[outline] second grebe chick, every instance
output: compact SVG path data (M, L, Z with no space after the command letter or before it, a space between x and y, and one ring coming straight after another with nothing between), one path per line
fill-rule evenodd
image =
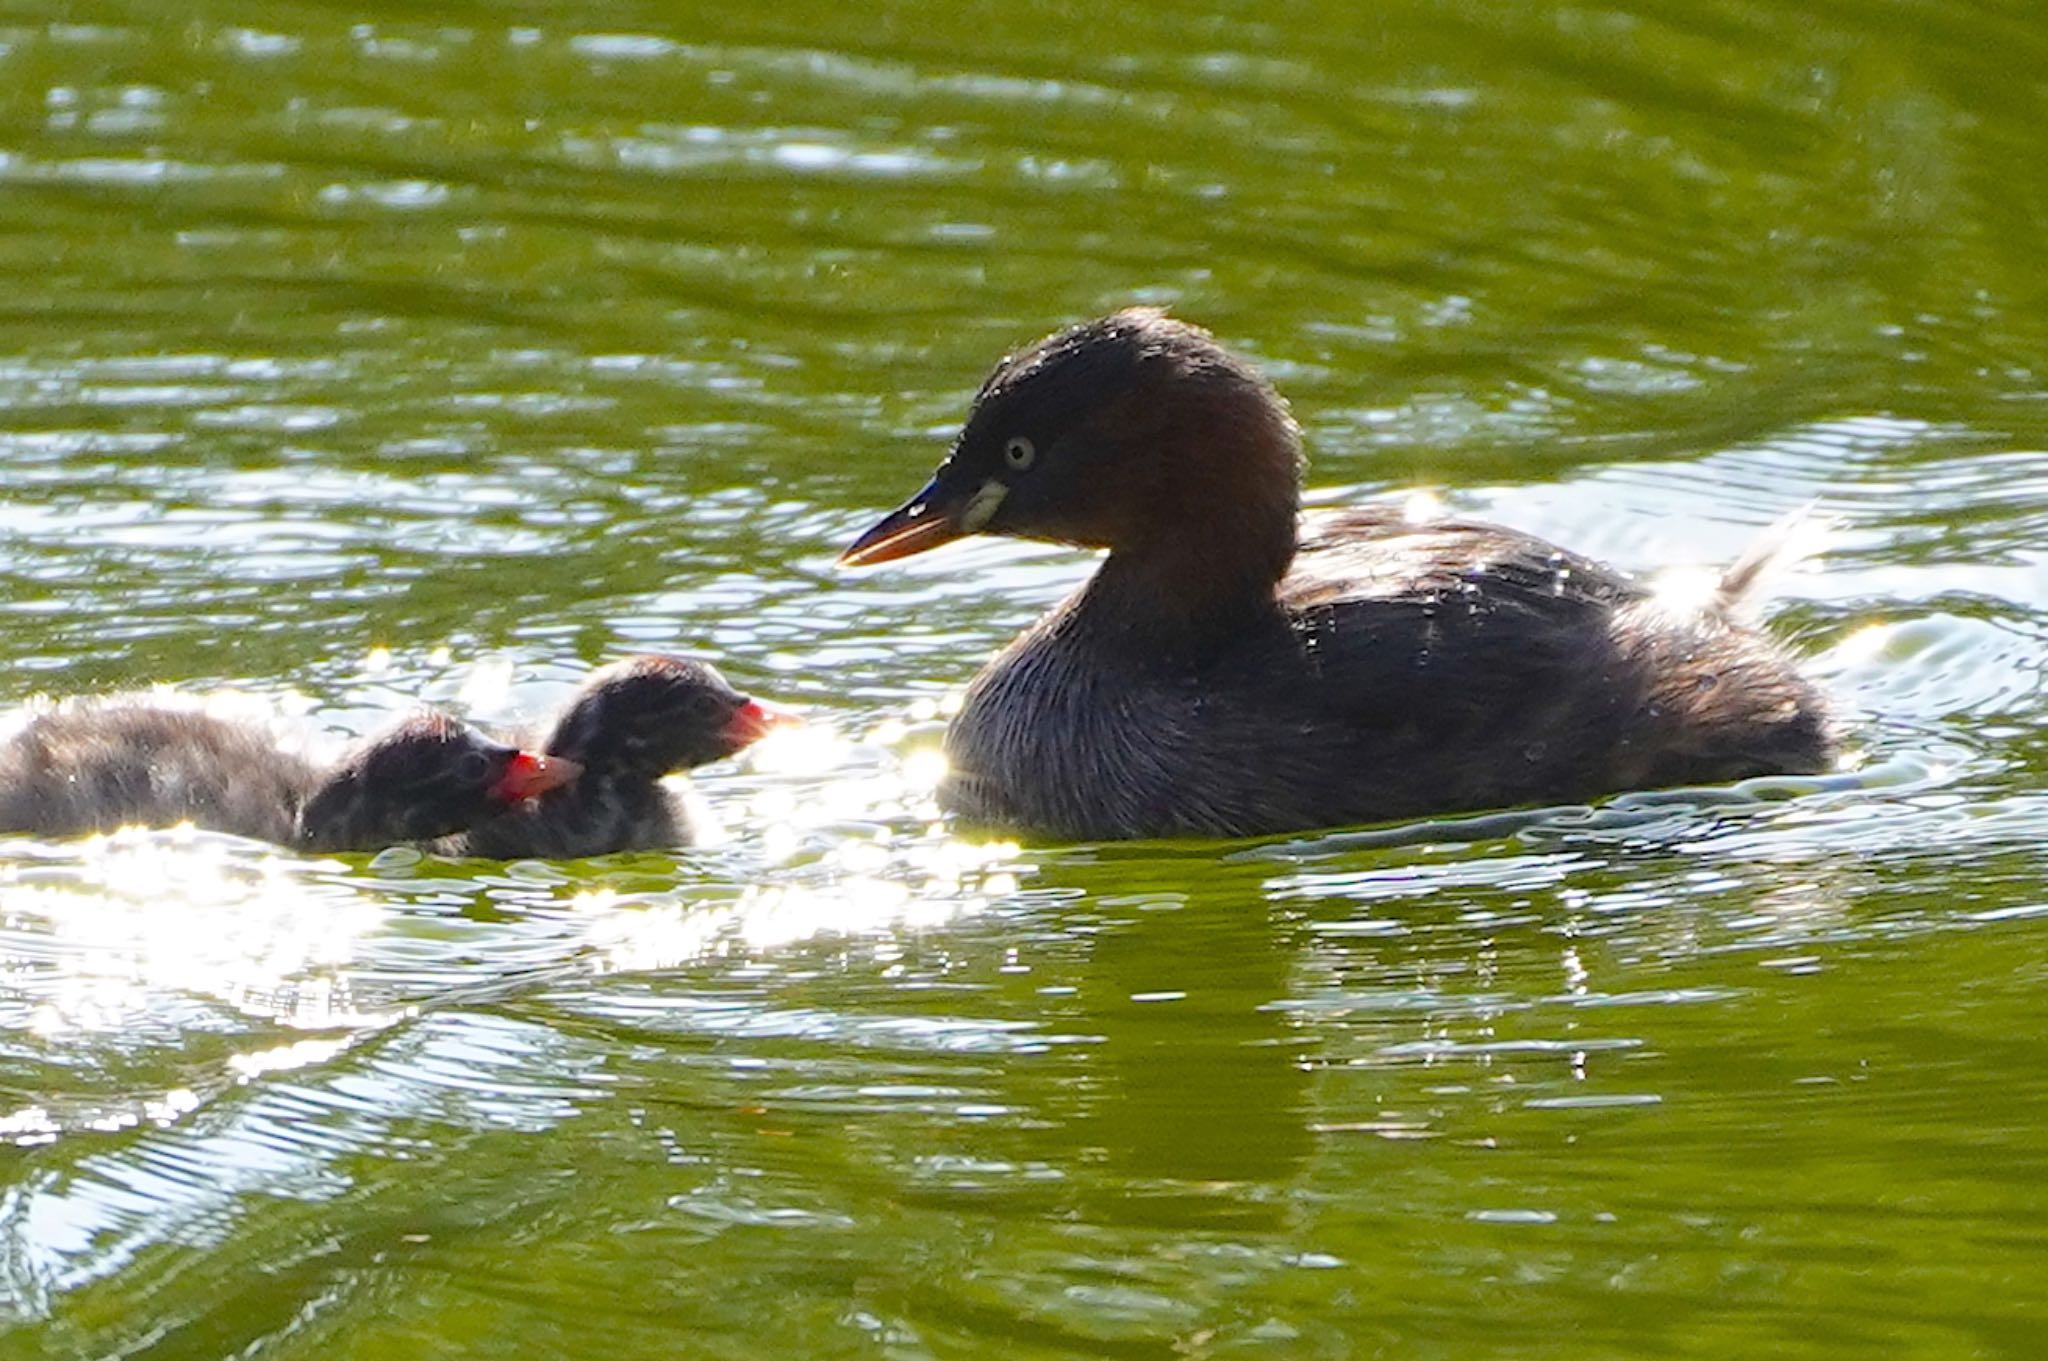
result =
M650 654L627 659L598 670L577 689L547 732L532 739L551 759L567 758L582 770L577 781L438 844L445 854L498 858L573 858L621 851L688 847L700 834L687 801L663 783L664 777L734 754L777 727L801 721L785 709L737 691L711 665L684 657Z

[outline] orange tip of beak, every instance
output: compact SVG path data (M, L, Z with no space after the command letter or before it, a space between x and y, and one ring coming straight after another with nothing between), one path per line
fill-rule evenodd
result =
M565 758L521 751L514 755L492 791L493 797L509 804L533 797L570 783L583 773L583 766Z
M796 711L773 702L756 698L750 699L733 713L723 730L723 736L739 746L751 745L774 730L805 725L805 720Z

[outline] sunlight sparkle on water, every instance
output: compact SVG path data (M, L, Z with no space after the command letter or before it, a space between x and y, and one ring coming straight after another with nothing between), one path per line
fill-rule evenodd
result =
M323 1062L345 1050L350 1042L347 1037L330 1039L307 1039L251 1053L230 1055L227 1066L245 1083L265 1073L287 1071Z
M799 849L803 831L848 821L895 821L909 817L925 823L938 815L932 799L947 768L944 756L933 746L901 752L899 746L914 730L907 724L892 718L856 741L824 722L774 731L748 751L748 770L776 782L749 795L744 815L770 861L783 861ZM919 704L934 717L944 702L926 699Z
M252 850L248 844L184 828L165 832L126 831L85 841L75 870L8 888L8 936L0 941L0 966L17 973L37 1000L31 1025L45 1035L121 1028L130 1016L147 1014L167 992L212 997L244 1013L317 1028L360 1021L348 1008L347 988L331 975L356 957L359 939L383 921L383 914L371 899L305 873L322 867Z
M457 695L458 702L470 711L497 711L508 703L515 672L514 662L509 658L493 656L480 659L474 663L460 685Z
M1674 567L1659 572L1649 581L1652 603L1669 617L1684 619L1705 613L1715 601L1720 582L1720 572L1702 567Z
M1448 507L1439 494L1429 488L1417 488L1409 492L1404 498L1402 505L1402 518L1408 524L1427 524L1444 518L1448 512Z
M824 722L812 722L799 726L777 728L750 748L750 764L754 770L766 774L813 777L824 774L845 764L853 744Z
M993 901L1014 893L1019 885L1013 864L1020 852L1015 842L967 842L942 835L902 844L847 840L833 847L812 870L816 882L748 886L734 902L678 903L663 896L622 895L609 890L586 891L571 902L601 972L669 969L694 960L764 950L829 936L887 936L901 930L927 930L981 911Z
M1866 666L1874 663L1885 654L1893 639L1900 632L1899 625L1886 621L1864 626L1837 642L1830 650L1834 663L1845 668Z
M933 748L911 752L902 762L902 780L909 788L922 792L935 791L949 770L949 765L943 753Z

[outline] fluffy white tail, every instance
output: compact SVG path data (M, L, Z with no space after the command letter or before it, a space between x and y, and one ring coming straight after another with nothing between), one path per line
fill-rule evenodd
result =
M1817 502L1810 501L1769 524L1719 577L1710 608L1725 616L1741 620L1753 617L1764 590L1771 580L1799 563L1823 554L1836 529L1831 518L1816 513Z

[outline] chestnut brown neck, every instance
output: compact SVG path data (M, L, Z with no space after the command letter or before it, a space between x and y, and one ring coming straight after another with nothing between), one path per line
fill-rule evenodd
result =
M1282 619L1276 589L1292 558L1298 533L1293 496L1259 508L1242 501L1209 508L1212 513L1180 520L1171 529L1119 544L1104 560L1077 602L1077 611L1088 631L1133 657L1175 666L1196 662Z
M1147 430L1138 420L1125 425L1126 435L1144 454L1121 461L1124 475L1103 489L1116 506L1114 530L1101 538L1112 551L1087 592L1091 610L1116 612L1151 645L1178 639L1190 646L1243 629L1250 618L1276 613L1275 589L1288 570L1297 546L1301 457L1298 436L1286 409L1262 382L1232 373L1146 407L1164 418Z

